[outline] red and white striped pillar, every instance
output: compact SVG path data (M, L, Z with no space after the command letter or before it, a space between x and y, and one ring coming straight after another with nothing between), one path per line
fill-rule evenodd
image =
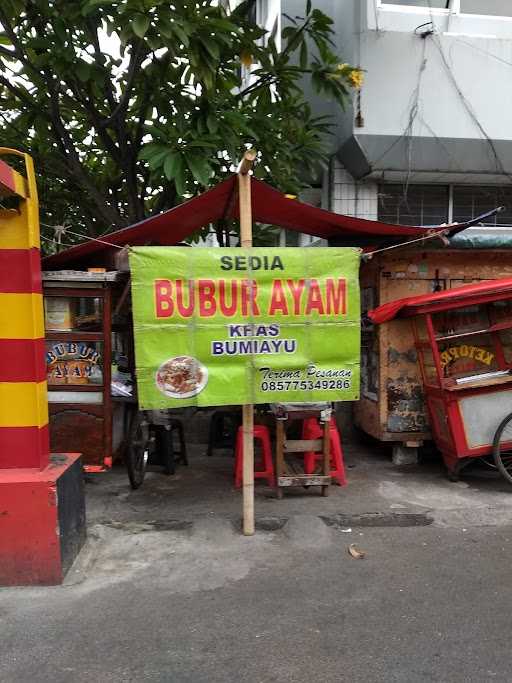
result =
M45 357L43 301L41 278L38 206L36 182L32 160L27 154L0 147L0 154L16 155L24 160L25 178L0 159L0 203L6 205L14 198L13 205L0 207L0 585L60 584L86 539L84 490L80 453L49 454L48 408Z
M18 197L18 207L0 209L0 469L17 468L35 468L42 470L48 465L49 455L48 413L45 356L43 303L40 261L40 244L37 189L32 157L14 150L0 148L0 154L15 155L23 159L26 171L25 178L0 159L0 197Z

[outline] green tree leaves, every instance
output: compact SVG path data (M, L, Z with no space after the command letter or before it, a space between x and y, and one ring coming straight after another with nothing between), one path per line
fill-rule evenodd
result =
M147 32L149 28L151 21L150 16L139 14L131 21L131 25L136 36L143 38Z
M332 20L305 0L305 16L290 18L282 36L282 50L277 49L276 38L254 24L247 13L252 2L242 3L231 15L215 0L37 0L1 0L0 11L0 129L3 143L33 153L39 174L43 223L59 225L71 221L77 228L95 234L105 233L166 209L222 179L233 170L244 147L255 146L262 157L255 174L286 191L298 192L306 177L325 161L324 139L329 129L328 121L313 118L301 90L304 78L310 78L317 90L343 104L351 88L360 86L359 72L336 56L331 42Z

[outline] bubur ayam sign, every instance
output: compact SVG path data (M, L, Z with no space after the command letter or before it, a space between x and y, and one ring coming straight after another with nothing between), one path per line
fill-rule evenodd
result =
M359 393L360 326L359 273L360 249L351 248L296 248L272 249L139 247L130 250L130 261L139 405L144 409L159 409L168 407L232 405L250 403L335 401L356 400Z
M95 371L101 358L96 348L84 342L57 342L53 344L47 343L46 356L48 384L87 384L91 382L101 383L101 370Z

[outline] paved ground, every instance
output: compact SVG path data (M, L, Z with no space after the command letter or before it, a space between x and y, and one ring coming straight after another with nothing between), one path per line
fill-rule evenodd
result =
M129 492L122 469L88 482L89 542L62 588L0 589L0 682L167 681L174 683L304 681L482 682L512 680L510 645L512 595L509 586L512 546L512 491L489 470L475 470L457 485L444 480L439 460L428 459L416 468L396 470L383 450L355 446L346 450L350 485L323 499L313 491L300 491L278 502L265 487L258 489L256 506L260 529L253 539L239 534L240 495L231 486L232 460L227 454L208 460L197 446L188 469L182 468L173 479L152 472L141 491ZM364 559L354 559L347 551L351 542L367 553Z
M415 516L443 526L486 525L512 524L512 488L492 470L483 466L464 471L462 480L454 484L446 479L440 458L436 453L424 453L419 466L398 468L392 464L389 448L377 442L364 444L356 442L345 446L345 462L349 487L331 486L329 498L320 497L317 488L290 490L283 501L276 500L273 490L260 483L256 485L256 519L275 518L285 520L294 515L303 514L345 518L349 526L353 517L366 516L368 524L377 524L376 517L396 517L395 521L381 522L385 524L411 523L405 516ZM203 516L225 517L238 524L241 512L241 493L233 487L233 459L227 450L211 458L206 457L206 446L192 445L191 467L180 467L174 477L166 477L156 468L148 474L142 488L136 491L130 491L124 469L118 468L106 475L89 475L87 486L88 522L105 524L155 520L172 523L191 522Z

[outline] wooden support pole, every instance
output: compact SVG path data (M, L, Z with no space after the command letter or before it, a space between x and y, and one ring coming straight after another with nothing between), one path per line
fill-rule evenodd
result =
M238 174L242 176L248 176L250 170L251 170L257 155L256 150L252 149L248 149L244 154L238 168ZM252 238L252 223L250 224L251 232L251 240Z
M243 533L247 536L253 535L255 530L254 513L254 442L253 431L254 421L253 404L243 405ZM251 193L251 178L249 172L256 157L256 150L246 150L238 169L238 180L241 248L252 248L252 216Z

